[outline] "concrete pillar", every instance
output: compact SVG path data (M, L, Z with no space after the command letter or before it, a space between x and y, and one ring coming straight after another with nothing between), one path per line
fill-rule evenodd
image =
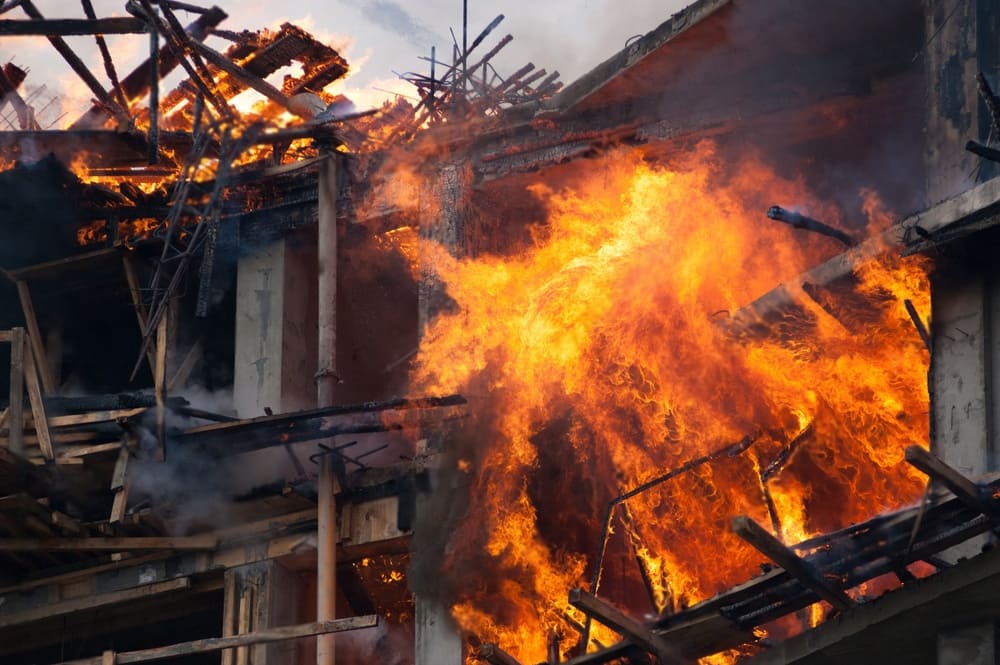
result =
M301 622L299 599L302 585L299 577L276 561L272 560L225 570L223 635L234 635L257 631L263 629L295 624ZM298 662L299 640L249 646L222 652L221 665L292 665Z
M309 408L315 405L316 327L315 322L316 281L315 250L308 250L308 244L290 236L259 249L239 260L237 274L235 361L234 374L234 406L240 418L261 416L268 407L276 413Z
M943 631L938 634L937 647L937 665L1000 665L998 657L997 641L998 637L996 625L990 622L947 631Z
M462 665L463 661L462 640L459 632L447 608L434 599L427 599L417 596L415 611L415 665Z

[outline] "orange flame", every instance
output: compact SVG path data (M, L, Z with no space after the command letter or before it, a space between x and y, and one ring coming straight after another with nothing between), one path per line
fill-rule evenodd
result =
M604 572L621 584L606 584L608 599L636 614L680 609L751 576L762 557L726 530L731 516L747 513L765 525L778 520L787 543L858 520L917 498L922 481L902 463L904 446L927 439L926 355L901 302L909 297L926 316L930 303L925 269L918 260L887 259L858 267L852 284L831 286L830 302L848 293L858 312L853 316L800 292L800 310L789 315L768 338L732 339L717 321L837 251L826 238L795 233L764 218L763 211L775 201L795 202L818 218L838 223L838 210L812 200L802 183L781 179L755 158L726 167L707 143L671 168L648 165L636 152L622 150L587 168L572 187L557 192L537 184L532 193L548 205L547 226L535 229L531 246L514 255L456 259L441 247L424 254L458 307L432 321L425 333L414 379L420 391L465 393L481 422L476 443L461 455L471 480L468 515L451 538L449 571L473 569L477 575L453 600L453 613L462 629L481 640L496 642L524 663L545 658L546 634L554 624L575 636L567 590L589 584L601 515L609 499L690 460L754 433L757 440L747 453L700 468L630 500L621 551L609 550ZM769 517L761 492L761 470L808 426L812 434L766 484L777 513ZM629 573L615 572L642 560L656 607L627 592ZM883 227L891 218L868 193L869 227Z

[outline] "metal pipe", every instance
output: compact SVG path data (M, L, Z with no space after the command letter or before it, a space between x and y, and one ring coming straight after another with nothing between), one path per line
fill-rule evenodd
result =
M338 252L337 225L337 171L336 154L330 151L320 165L318 189L318 318L317 407L330 407L335 403L336 369L336 323ZM321 456L318 492L317 622L336 619L336 550L338 535L335 498L336 486L333 455ZM335 640L333 635L317 636L317 665L335 665Z

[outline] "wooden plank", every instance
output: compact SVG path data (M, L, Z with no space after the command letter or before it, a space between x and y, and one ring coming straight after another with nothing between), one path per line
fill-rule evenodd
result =
M569 603L589 616L621 634L636 645L653 654L663 663L678 663L686 661L676 648L651 631L648 627L633 618L626 615L614 607L581 589L570 590Z
M224 572L223 624L222 629L222 637L232 637L236 632L236 615L238 598L236 574L231 569ZM222 650L221 659L221 665L234 665L234 660L235 652L231 648Z
M810 564L802 559L758 524L746 516L737 516L732 521L732 531L786 571L806 587L812 590L821 598L839 610L843 611L853 606L853 601L840 589L825 578Z
M378 626L378 618L375 614L329 621L295 625L261 630L242 635L196 640L163 647L117 653L115 662L119 665L149 662L218 651L235 647L244 647L252 645L269 643L374 627ZM63 662L57 665L101 665L101 657L90 658Z
M38 367L31 354L27 354L25 358L24 373L36 434L43 457L48 460L54 460L55 456L46 418L38 375Z
M10 331L11 354L10 369L10 385L8 416L10 423L8 437L8 446L15 454L24 455L24 447L23 428L24 424L23 411L24 346L24 328L15 328Z
M41 378L42 388L46 394L53 394L57 391L54 381L48 370L48 359L40 331L29 288L26 282L22 280L16 280L15 284L24 316L33 356Z
M198 551L215 549L218 544L218 538L212 534L180 537L105 537L83 538L0 538L0 551L119 551L164 549L165 550L187 550Z
M123 558L80 570L76 570L47 577L28 580L0 588L0 595L11 593L23 592L43 586L59 584L85 579L98 573L110 570L115 570L125 567L138 565L167 558L172 554L168 552L158 552L140 556L130 556L126 554Z
M187 576L176 579L155 583L120 591L101 594L93 594L60 602L46 604L23 611L0 615L0 628L6 628L47 618L62 616L79 612L90 611L99 608L142 599L169 593L184 591L191 587L191 580ZM100 662L99 656L96 662Z
M103 652L101 659L101 665L116 665L116 655L114 651L107 650Z
M127 446L122 443L112 476L111 489L115 494L109 522L113 524L118 523L124 518L129 490L128 471L130 452Z
M134 407L136 408L95 411L86 413L50 417L47 421L50 428L55 428L124 420L140 415L149 409L146 407Z
M905 458L907 462L933 479L939 482L949 489L955 496L972 509L992 516L992 510L986 502L978 485L922 447L914 445L906 448L905 453Z
M94 19L51 19L29 20L0 20L0 36L65 36L107 34L140 34L146 32L146 25L141 19L130 17L110 17Z

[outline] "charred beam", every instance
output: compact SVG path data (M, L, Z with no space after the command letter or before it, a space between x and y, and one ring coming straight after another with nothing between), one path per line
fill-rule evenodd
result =
M614 607L581 589L570 590L569 603L589 616L616 631L638 646L657 656L662 663L679 663L685 660L679 651L640 622L626 615Z
M46 34L47 38L67 63L91 90L99 103L115 111L123 114L127 113L126 109L120 108L69 45L57 34ZM44 17L30 0L23 0L21 5L26 14L34 21L43 21Z
M811 231L836 239L847 247L852 247L857 244L856 240L845 232L794 211L790 211L778 206L773 206L767 210L767 215L770 219L791 225L793 228Z
M190 41L189 45L208 62L231 76L245 85L255 90L272 101L291 111L289 107L289 98L278 89L240 66L230 61L213 49L198 41Z
M985 159L996 162L1000 162L1000 150L993 148L987 146L972 140L969 140L966 145L966 150Z
M984 499L983 493L978 485L922 447L914 445L906 448L905 453L905 458L907 462L933 479L939 482L949 489L955 496L972 509L987 515L994 515L992 508Z
M732 520L732 529L734 533L777 564L824 600L843 612L854 604L845 593L821 575L819 571L810 564L796 555L791 549L787 547L750 518L745 516L738 516Z
M112 90L116 99L123 109L128 109L128 101L122 89L112 57L103 33L99 32L95 36L95 40L102 58L104 64L105 72L112 84ZM81 0L84 11L88 19L93 20L98 20L91 0Z
M146 32L146 27L141 20L131 17L111 17L109 18L9 20L0 20L0 36L84 36L100 34L141 34Z
M914 306L913 302L909 299L904 299L904 305L911 320L922 340L929 353L932 349L932 339L926 325Z
M149 77L151 65L148 60L139 65L121 81L122 90L130 102L137 100L149 91L151 84ZM192 40L201 40L206 38L211 30L228 16L222 9L214 6L186 27L186 32ZM97 104L72 124L69 129L85 129L103 126L108 117L107 111ZM164 78L179 65L179 60L169 47L164 46L158 53L159 75Z
M477 658L485 661L493 665L520 665L522 664L494 643L484 643L479 648L476 653Z

